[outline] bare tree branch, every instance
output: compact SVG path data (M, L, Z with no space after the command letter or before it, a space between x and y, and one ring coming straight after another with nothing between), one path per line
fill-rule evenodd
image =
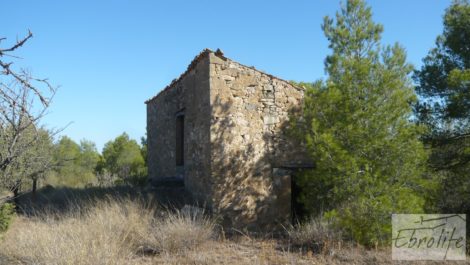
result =
M33 37L32 31L28 30L28 35L22 39L17 41L16 44L9 48L0 49L0 56L4 56L2 55L7 52L12 52L14 51L25 44L29 39ZM0 40L4 40L7 38L1 38Z
M36 177L46 171L53 166L48 151L48 145L52 140L43 138L56 135L51 131L40 128L40 122L46 113L57 89L51 85L47 79L33 77L30 72L23 69L14 69L14 63L3 61L5 57L20 59L11 53L16 51L32 38L33 34L29 31L27 35L9 47L4 48L0 47L0 186L7 187L17 192L23 179ZM0 38L0 42L5 40L7 38Z

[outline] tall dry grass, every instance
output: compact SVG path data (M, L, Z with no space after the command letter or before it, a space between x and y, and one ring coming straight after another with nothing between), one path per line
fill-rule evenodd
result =
M312 250L316 252L331 253L340 248L343 244L341 231L333 226L333 223L322 216L319 216L314 218L313 217L302 223L298 223L294 226L288 227L287 232L291 245Z
M316 220L288 229L289 237L288 244L282 238L252 237L247 234L225 238L222 233L216 234L215 223L197 211L170 212L148 204L146 198L120 199L116 196L105 199L101 195L97 200L89 199L88 204L83 204L85 199L78 200L70 207L51 207L48 213L40 212L35 214L32 208L27 215L17 217L12 226L0 241L0 264L45 264L49 265L88 264L96 265L107 264L219 264L351 264L401 264L392 261L390 252L385 251L373 251L353 246L340 248L330 247L329 242L334 242L338 236L323 220ZM332 251L317 251L298 247L313 244L322 245L323 250L327 249Z
M197 247L202 242L209 240L213 235L214 224L209 219L191 214L173 213L158 214L154 208L146 207L137 201L127 200L113 201L108 200L96 202L86 210L69 212L65 216L54 213L30 218L19 218L5 235L4 239L0 244L0 256L8 257L9 263L26 264L137 264L140 256L147 254L168 253L176 253Z

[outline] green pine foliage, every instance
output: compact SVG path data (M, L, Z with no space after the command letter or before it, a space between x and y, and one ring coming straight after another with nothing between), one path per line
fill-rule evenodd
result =
M423 65L420 70L415 72L415 78L418 84L417 91L422 98L419 108L419 113L423 118L427 117L429 125L433 125L432 129L439 130L461 130L468 126L468 119L470 112L470 2L466 0L455 1L446 11L444 17L444 33L437 37L436 45L423 60Z
M100 158L99 154L94 143L87 140L82 140L79 145L67 136L63 136L54 146L53 156L56 165L53 171L47 177L46 182L54 186L83 187L96 183L95 168Z
M14 204L9 203L5 203L0 205L0 233L6 231L13 220L15 213L15 208Z
M147 181L147 169L144 156L143 157L144 151L135 140L129 138L128 134L124 133L113 140L106 143L103 150L103 158L99 165L99 170L106 170L119 178L119 182L136 185L145 185ZM145 144L142 148L146 148Z
M416 108L416 115L420 123L425 124L429 129L423 139L425 143L432 150L429 162L428 174L433 175L440 183L431 206L437 211L445 213L470 213L470 179L469 175L470 165L470 34L470 2L466 0L455 1L447 8L443 18L443 33L437 37L436 45L423 60L423 65L420 70L416 71L414 77L417 83L416 91L421 96Z
M406 61L405 51L400 45L382 46L380 42L383 27L373 22L371 9L361 0L348 0L334 18L326 17L322 26L332 52L325 60L325 66L328 77L326 81L317 81L307 89L301 118L294 121L294 133L305 142L309 152L316 164L315 169L303 173L297 180L303 191L300 199L309 213L316 214L325 213L326 217L334 218L339 226L345 231L346 235L365 245L387 243L391 232L391 213L422 213L425 200L422 194L431 184L422 177L427 156L419 137L423 129L411 122L412 109L411 104L417 100L409 75L413 68Z
M53 154L56 166L45 182L54 186L83 187L97 185L101 185L99 179L105 177L110 178L105 180L111 184L122 184L145 185L147 182L147 170L144 157L146 150L146 145L141 146L134 140L130 139L126 133L125 133L106 143L103 149L102 155L98 152L94 143L88 140L82 140L79 144L75 142L67 136L63 136L55 145Z

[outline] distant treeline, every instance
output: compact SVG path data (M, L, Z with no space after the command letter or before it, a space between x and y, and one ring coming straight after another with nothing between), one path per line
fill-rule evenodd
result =
M146 143L145 138L141 138L141 145L136 140L130 139L126 133L125 133L106 143L101 154L98 152L94 143L88 140L83 140L78 143L66 136L61 137L59 141L52 146L53 150L52 155L54 162L57 166L51 169L46 175L43 183L55 186L83 187L87 185L103 185L107 186L121 183L132 184L145 184L147 174L146 159Z

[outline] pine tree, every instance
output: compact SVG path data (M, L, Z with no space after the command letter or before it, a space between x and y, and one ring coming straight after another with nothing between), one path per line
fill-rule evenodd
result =
M466 0L459 0L452 3L445 13L443 23L444 29L442 34L437 37L436 45L423 60L423 65L420 70L416 72L414 77L418 85L416 89L421 98L416 110L416 115L421 123L426 124L430 129L424 137L424 141L432 150L429 162L430 169L429 174L435 175L439 181L439 190L434 204L439 212L470 213L470 180L469 176L470 162L470 2Z
M345 230L346 234L363 244L369 245L384 243L391 233L391 213L417 213L423 210L424 198L418 194L428 184L423 179L423 170L427 155L419 139L421 129L411 122L412 109L411 104L417 100L409 75L413 68L407 63L404 49L397 44L384 47L380 44L383 27L373 22L371 9L361 0L348 0L336 14L336 19L325 17L322 28L329 42L329 47L333 52L325 59L325 68L328 76L326 81L319 81L306 91L302 119L296 121L296 134L305 141L308 149L316 164L315 169L304 173L298 180L303 192L300 199L311 214L326 213L326 216L335 217L337 224Z

